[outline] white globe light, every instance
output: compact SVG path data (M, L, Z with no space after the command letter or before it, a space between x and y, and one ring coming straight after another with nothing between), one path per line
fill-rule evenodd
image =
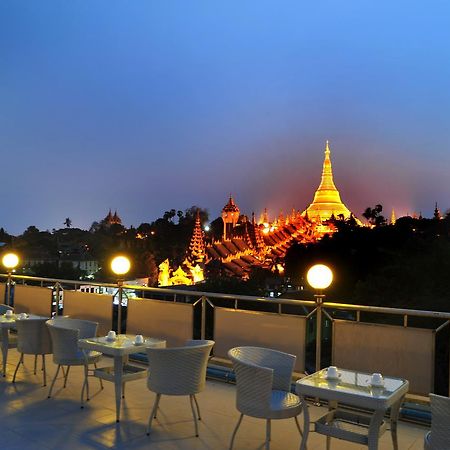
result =
M113 272L117 275L123 275L127 273L130 269L131 265L130 261L127 257L123 256L117 256L112 260L111 264L111 268Z
M3 256L2 261L3 265L8 269L13 269L18 265L19 261L19 259L17 255L13 253L8 253Z
M313 266L308 270L307 275L307 280L310 285L315 289L324 289L328 288L331 284L333 280L333 274L330 268L323 264L318 264Z

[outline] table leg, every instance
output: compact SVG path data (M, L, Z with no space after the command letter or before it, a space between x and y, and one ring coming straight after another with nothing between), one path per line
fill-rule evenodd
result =
M368 450L378 450L379 436L380 426L381 426L386 410L375 410L370 422L368 433Z
M122 389L123 367L123 361L121 356L114 356L114 378L115 386L116 408L116 422L120 422L120 412L122 396Z
M1 344L2 356L3 360L2 361L3 377L7 376L6 375L6 371L7 359L9 344L9 330L6 328L2 328L2 339Z
M300 450L306 450L306 445L309 432L310 421L309 414L308 406L306 401L304 397L300 396L301 403L303 412L304 420L303 436L302 437L300 446Z
M393 446L394 450L398 450L397 426L397 423L399 415L400 408L402 403L404 399L404 397L402 397L396 404L392 405L391 409L390 418L390 428L393 444Z

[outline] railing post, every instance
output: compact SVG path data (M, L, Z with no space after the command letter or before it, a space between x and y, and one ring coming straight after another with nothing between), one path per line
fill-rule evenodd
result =
M54 300L55 306L55 310L54 310L53 306L53 302L52 300L51 311L51 317L53 317L59 315L59 311L60 293L60 286L59 282L56 282L55 287L55 302Z
M201 301L201 339L204 340L205 340L206 332L206 297L202 296Z
M123 282L122 280L118 280L117 285L118 283L118 299L117 320L117 333L121 335L122 325L121 323L122 319L122 309L123 289ZM113 299L113 312L114 310L114 297Z
M315 295L316 307L316 352L315 369L317 373L321 368L321 351L322 329L322 306L324 295L320 294Z
M7 275L6 292L5 304L9 306L13 306L13 302L11 300L11 288L12 278L10 270Z

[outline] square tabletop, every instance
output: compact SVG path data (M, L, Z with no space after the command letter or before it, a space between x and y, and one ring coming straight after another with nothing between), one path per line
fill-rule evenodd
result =
M136 344L134 335L120 334L117 335L115 340L111 340L106 336L81 339L78 342L78 346L83 349L95 350L108 355L119 356L141 352L145 352L145 347L162 348L166 346L166 341L162 339L156 338L145 337L142 343Z
M16 320L39 319L48 319L48 317L46 317L30 314L26 314L26 317L21 315L25 313L19 314L14 314L14 313L9 316L5 314L0 314L0 328L10 328L14 326L16 322Z
M296 382L296 392L300 395L304 395L316 397L328 400L338 401L362 407L373 409L386 409L403 397L407 393L409 386L409 382L403 379L385 376L383 380L383 386L379 387L371 385L371 374L351 370L339 369L339 377L336 379L327 379L327 369L323 369L311 375L304 377Z

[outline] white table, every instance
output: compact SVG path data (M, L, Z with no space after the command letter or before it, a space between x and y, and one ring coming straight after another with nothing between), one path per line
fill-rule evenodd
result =
M328 401L329 411L315 422L313 431L327 436L327 448L329 448L330 438L333 437L365 445L371 450L377 450L379 437L386 429L386 422L383 418L390 407L390 427L394 449L398 450L397 433L397 424L401 403L409 388L409 382L403 379L388 377L384 377L384 387L372 387L370 384L371 374L342 369L338 369L340 373L339 381L326 380L326 368L297 381L295 390L301 399L304 416L304 432L300 447L301 450L305 450L310 424L308 408L305 397L319 398ZM357 413L339 408L339 403L371 411L367 414Z
M114 359L114 366L95 369L94 375L104 380L114 382L115 386L116 414L116 421L119 422L120 416L121 401L123 393L123 386L125 382L147 377L147 369L134 365L128 364L128 356L133 353L144 352L146 347L155 347L160 348L166 346L166 341L161 339L153 338L144 338L143 344L134 344L134 340L135 336L129 335L118 335L115 341L111 341L104 337L100 337L81 339L77 342L80 348L87 351L98 351L106 355L111 355Z

